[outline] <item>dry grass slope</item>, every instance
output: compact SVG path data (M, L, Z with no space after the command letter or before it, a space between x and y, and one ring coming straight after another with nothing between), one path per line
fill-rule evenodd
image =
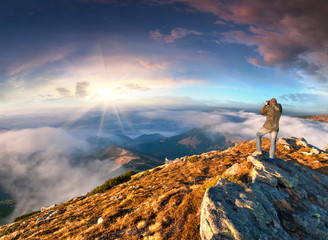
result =
M44 220L37 221L48 214L50 210L36 214L15 223L0 227L0 239L140 239L200 239L199 230L200 207L205 190L209 187L214 185L226 169L237 163L241 163L245 168L245 172L240 172L238 181L246 181L248 166L246 160L247 156L255 150L255 141L239 143L235 147L222 151L214 151L203 154L197 157L186 157L186 161L182 161L134 175L130 181L114 187L104 193L99 193L83 199L77 197L52 209L53 214ZM278 143L277 148L277 156L288 161L295 161L328 175L328 165L327 154L304 155L303 151L308 153L311 149L304 147L295 146L289 149ZM269 139L264 139L263 144L264 150L268 152L269 144ZM284 203L277 203L284 207ZM103 221L99 221L101 217Z

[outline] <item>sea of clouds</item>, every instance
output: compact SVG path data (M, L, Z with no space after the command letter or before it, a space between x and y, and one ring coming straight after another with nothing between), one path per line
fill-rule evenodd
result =
M60 128L46 127L40 128L3 131L0 135L0 185L16 200L16 206L12 215L6 220L1 222L11 221L16 217L28 212L40 209L43 206L64 202L75 196L83 195L95 187L103 183L110 175L111 170L117 166L112 162L96 160L84 162L76 165L76 158L83 158L86 154L91 154L91 150L89 144L83 139L72 135L66 130Z
M183 128L187 127L191 128L196 127L206 126L216 132L238 136L247 140L254 139L256 133L263 125L266 117L253 112L235 111L224 110L216 111L196 111L198 110L180 111L164 110L162 111L151 111L142 113L145 117L154 119L158 118L165 119L168 121L175 121ZM278 137L304 137L307 141L309 143L320 148L325 147L328 143L328 123L315 122L299 118L286 116L282 115L280 122L280 129Z
M8 129L10 118L0 120L7 129L0 131L0 185L16 200L17 204L14 213L7 221L11 221L15 217L28 212L39 209L43 206L64 202L73 197L85 194L96 186L102 184L110 175L111 170L117 166L112 163L95 159L76 164L77 159L93 155L93 150L86 138L99 135L99 125L92 128L83 120L83 126L77 125L72 128L64 128L59 125L55 127L48 127L43 120L41 126L32 125L28 120L21 120L19 129L17 126ZM216 111L182 110L148 110L122 114L120 121L123 125L133 126L134 120L137 124L126 133L135 136L144 133L157 133L163 130L161 124L165 124L165 129L168 136L181 133L181 129L190 129L196 127L206 127L215 132L241 137L246 140L254 139L256 133L263 125L265 117L251 112L220 110ZM321 148L328 144L328 123L314 122L293 117L281 116L279 137L303 137L311 144ZM114 126L110 129L102 129L103 133L115 130L119 125L112 123L104 126ZM92 125L97 122L93 120ZM154 125L155 121L159 126Z

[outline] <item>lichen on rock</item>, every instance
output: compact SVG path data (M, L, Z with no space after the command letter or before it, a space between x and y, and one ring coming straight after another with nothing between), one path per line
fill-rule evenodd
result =
M327 239L328 233L328 195L327 191L328 187L328 177L309 169L304 170L303 167L291 162L287 162L281 159L276 159L274 164L267 161L265 157L261 156L249 156L247 161L253 164L253 168L249 171L250 182L246 184L240 184L221 178L215 186L208 189L205 193L201 209L201 222L200 233L203 240L226 239ZM240 164L236 164L226 171L230 176L239 171ZM303 139L299 139L299 144L307 143ZM314 175L321 180L316 182Z

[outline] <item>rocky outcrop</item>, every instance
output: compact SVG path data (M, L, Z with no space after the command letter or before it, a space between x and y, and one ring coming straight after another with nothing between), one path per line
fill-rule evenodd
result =
M274 163L267 162L265 157L261 156L255 157L249 156L247 160L253 165L243 183L237 181L233 181L237 178L220 178L216 185L207 189L202 202L200 231L202 239L206 240L225 239L328 239L328 177L324 175L309 169L295 162L287 162L281 159L277 159ZM228 169L224 176L230 176L234 174L238 175L238 172L242 166L237 164ZM298 144L304 146L306 141L299 139Z

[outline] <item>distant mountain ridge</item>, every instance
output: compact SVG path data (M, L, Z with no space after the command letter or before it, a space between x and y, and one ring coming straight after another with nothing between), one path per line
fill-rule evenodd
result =
M135 139L138 144L142 144L158 141L165 139L165 138L167 138L162 135L157 133L153 134L144 134L140 136Z
M145 154L140 153L136 151L114 145L111 145L103 150L103 151L96 156L96 158L105 161L110 161L115 162L119 167L114 171L121 173L125 171L130 170L137 172L144 171L148 169L153 168L160 165L164 163L164 160L160 160ZM118 174L113 174L116 175Z
M121 133L114 134L112 137L94 137L87 139L96 149L101 150L111 145L115 145L121 147L126 148L152 156L159 159L172 158L188 155L199 154L207 151L216 150L223 150L234 145L236 143L240 142L240 139L234 139L233 137L227 136L221 133L216 133L208 128L194 128L184 133L167 138L158 133L152 134L144 134L134 139L131 138Z
M301 118L310 120L315 121L328 123L328 114L320 114L316 115L302 116L299 117Z
M174 158L187 155L201 154L201 153L213 150L223 150L234 145L234 142L229 139L224 135L220 133L212 133L209 129L203 128L195 128L186 132L186 133L168 138L142 144L138 145L138 150L147 154L161 158Z
M176 136L166 138L160 134L145 134L133 139L119 132L112 134L112 137L93 137L88 139L90 145L94 146L92 153L88 152L78 151L72 156L67 157L67 163L73 172L74 168L80 170L86 169L91 178L103 181L109 177L115 177L129 170L140 172L164 164L165 158L172 159L182 156L198 154L213 150L223 150L235 144L235 142L222 134L216 133L212 133L209 129L203 128L196 128ZM27 158L28 168L26 174L20 178L21 183L17 185L27 192L26 196L30 199L29 203L34 203L28 206L38 206L33 200L34 194L38 189L32 181L41 182L37 180L38 175L29 179L33 174L33 171L46 162L48 156L42 151L38 151L30 154ZM9 213L13 205L8 203L6 198L6 202L0 203L4 208L8 207L5 214ZM25 207L26 211L32 211L35 207ZM14 188L16 192L21 192L19 188ZM0 219L3 219L4 215L3 213ZM42 198L35 197L34 200ZM32 173L28 176L28 172Z
M1 225L5 223L2 219L3 219L9 216L13 211L15 207L15 202L11 195L7 193L4 189L1 188L1 185L0 188L0 225Z

